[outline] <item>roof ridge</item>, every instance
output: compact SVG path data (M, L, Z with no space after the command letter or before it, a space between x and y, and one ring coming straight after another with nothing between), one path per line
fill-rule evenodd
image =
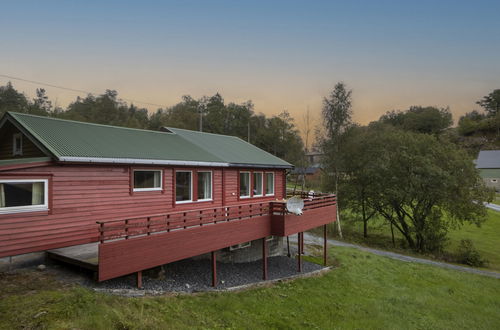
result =
M215 133L207 132L202 132L193 130L178 128L166 126L162 126L168 129L180 130L185 131L191 132L199 134L206 134L219 136L235 138L240 139L242 139L238 137L233 135L228 135Z
M14 117L21 115L21 116L36 117L36 118L52 120L57 121L70 122L79 124L97 126L110 128L125 129L129 130L142 131L156 133L160 133L164 134L168 132L166 132L146 129L135 128L120 126L102 124L89 122L80 121L53 117L36 115L23 113L9 111L6 113L8 113Z

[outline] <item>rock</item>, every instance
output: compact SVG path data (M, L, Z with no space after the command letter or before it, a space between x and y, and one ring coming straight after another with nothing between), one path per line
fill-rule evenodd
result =
M37 266L37 269L40 271L44 271L46 268L46 266L42 264L41 264Z
M190 285L186 283L185 286L188 290L191 286Z
M33 316L34 319L40 318L39 317L44 315L48 313L47 311L42 311ZM42 264L41 266L43 266Z

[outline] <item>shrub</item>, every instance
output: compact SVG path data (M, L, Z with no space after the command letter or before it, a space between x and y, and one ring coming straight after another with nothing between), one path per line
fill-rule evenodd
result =
M475 267L482 267L487 264L487 260L481 257L480 253L478 252L473 243L470 239L462 239L459 245L457 255L457 261L464 264Z

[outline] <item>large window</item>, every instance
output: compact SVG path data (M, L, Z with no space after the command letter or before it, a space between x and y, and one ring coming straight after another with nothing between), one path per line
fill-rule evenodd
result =
M188 202L192 202L192 171L176 171L176 203Z
M266 181L266 190L265 194L268 195L274 195L274 173L270 172L269 173L265 173Z
M134 170L134 186L133 191L147 191L162 190L162 172L159 170Z
M212 198L212 172L208 171L204 172L200 171L196 174L198 175L197 186L198 189L197 196L198 201L209 200L213 199Z
M10 213L28 211L39 211L48 209L48 180L44 179L40 179L38 180L0 180L0 213Z
M240 197L244 198L249 197L250 197L250 172L240 172L240 179L239 177L240 183Z
M256 197L263 196L263 173L261 172L254 172L253 175L253 196Z

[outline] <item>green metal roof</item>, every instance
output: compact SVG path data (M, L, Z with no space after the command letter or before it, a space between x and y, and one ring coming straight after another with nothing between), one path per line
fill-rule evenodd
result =
M236 164L267 164L280 165L286 167L292 166L290 164L271 154L237 137L187 130L167 127L166 129L182 137L205 150L229 163Z
M18 113L8 112L2 120L12 118L15 125L24 130L36 140L41 147L49 151L58 161L79 162L155 164L214 166L230 166L245 165L252 166L291 167L290 164L240 139L234 137L174 129L169 129L172 133L161 131L153 131L95 124Z

